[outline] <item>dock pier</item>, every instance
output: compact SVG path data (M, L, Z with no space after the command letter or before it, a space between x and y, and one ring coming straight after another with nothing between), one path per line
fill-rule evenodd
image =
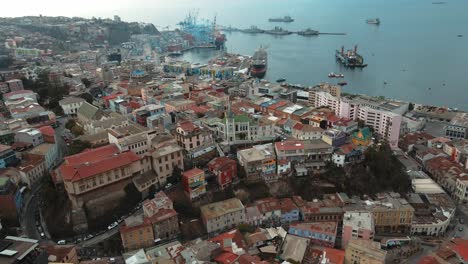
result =
M268 34L266 30L258 29L262 31L262 32L255 33L251 32L246 32L246 29L241 29L233 27L229 26L231 27L224 27L220 30L227 32L239 32L249 34ZM339 32L318 32L317 36L318 35L347 35L347 33ZM300 31L289 31L288 30L289 34L285 34L283 35L299 34ZM312 35L306 35L309 36L314 36Z

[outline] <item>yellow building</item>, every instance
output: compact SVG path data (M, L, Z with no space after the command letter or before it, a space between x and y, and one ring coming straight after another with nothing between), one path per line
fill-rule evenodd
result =
M130 217L126 219L124 224L120 228L120 233L123 246L125 250L129 250L142 248L149 247L154 245L154 236L152 224L148 218L143 218L143 215L134 217Z
M353 239L349 241L347 246L345 250L345 264L352 264L356 263L363 264L384 264L386 256L386 251L380 248L380 243L368 240Z

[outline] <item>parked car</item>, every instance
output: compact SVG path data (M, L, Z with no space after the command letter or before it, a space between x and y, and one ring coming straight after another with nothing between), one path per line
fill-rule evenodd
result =
M41 231L40 236L41 238L45 238L45 234L42 232Z
M461 225L458 229L458 231L462 232L464 229Z
M114 222L108 226L108 230L110 230L116 227L117 225L118 227L118 222Z
M66 243L66 241L64 240L60 240L56 243L59 245L65 245Z

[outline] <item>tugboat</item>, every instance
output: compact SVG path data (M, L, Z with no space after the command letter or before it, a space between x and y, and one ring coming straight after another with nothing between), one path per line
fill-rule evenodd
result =
M295 20L293 19L289 16L285 16L282 18L269 18L269 22L285 22L287 23L292 22Z
M366 22L367 24L371 24L378 25L380 24L380 19L378 18L374 18L376 19L367 19Z
M252 26L248 29L243 30L244 33L250 33L252 34L263 33L266 31L261 29L260 29L256 26Z
M253 77L261 79L265 76L267 68L267 63L268 59L267 58L267 54L266 50L262 47L260 47L254 54L252 58L252 61L250 69L250 75Z
M313 30L309 28L307 29L306 30L297 32L298 35L304 36L308 36L319 35L319 31Z
M357 45L356 45L353 50L347 50L345 53L344 48L343 46L340 50L336 50L336 54L335 55L337 60L346 67L350 67L352 68L356 67L363 68L367 66L367 64L364 64L364 60L362 56L361 55L357 53Z
M287 35L292 34L292 32L282 29L284 28L278 27L273 28L275 29L270 30L266 30L265 32L266 34L277 35Z

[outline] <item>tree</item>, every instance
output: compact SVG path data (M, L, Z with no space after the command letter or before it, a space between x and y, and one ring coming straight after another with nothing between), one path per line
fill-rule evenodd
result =
M358 126L358 128L364 128L365 126L365 121L361 119L358 118L357 120Z
M255 231L255 227L252 226L248 224L242 223L237 226L238 230L242 233L253 233Z
M65 128L71 130L73 127L77 125L75 120L74 119L70 119L70 121L69 119L65 125Z
M89 88L91 85L92 84L90 80L86 78L82 78L81 80L83 84L84 84L86 88Z
M414 109L414 104L410 102L408 107L408 111L413 111Z
M84 130L81 126L77 125L76 125L72 127L71 131L75 136L79 136L84 134Z
M79 96L79 97L84 99L90 104L92 104L94 99L92 95L88 93L84 93L80 95Z
M74 140L69 146L69 155L72 155L80 153L84 150L92 147L91 143L87 141L78 140Z

